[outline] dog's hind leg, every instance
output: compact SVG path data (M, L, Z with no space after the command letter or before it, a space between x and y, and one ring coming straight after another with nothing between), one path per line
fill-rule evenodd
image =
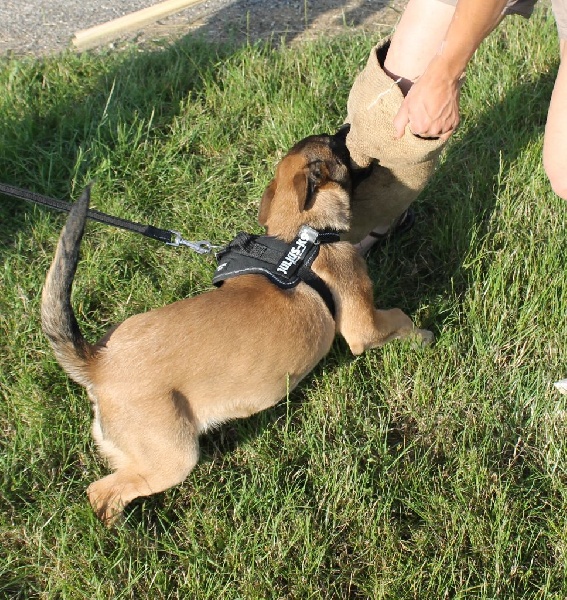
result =
M136 498L155 494L182 482L196 465L198 458L198 451L196 447L193 452L185 451L183 456L178 452L176 457L172 452L167 450L160 455L154 456L152 464L147 462L142 466L136 463L124 466L113 473L91 484L86 491L92 507L96 514L106 526L112 526L121 515L125 506Z
M179 415L172 421L171 416L150 411L146 411L137 418L131 416L113 414L113 422L107 429L96 420L93 429L93 434L101 452L109 461L111 467L115 469L113 473L91 484L87 491L88 498L97 516L108 526L112 526L121 515L125 506L137 497L153 495L180 483L185 479L197 463L199 454L198 431L187 415ZM163 427L164 421L169 425L169 429Z

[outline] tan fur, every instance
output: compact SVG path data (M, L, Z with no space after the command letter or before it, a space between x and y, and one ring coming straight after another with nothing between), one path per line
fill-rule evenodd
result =
M320 296L303 282L291 290L281 290L260 275L247 275L227 280L221 288L130 318L110 331L95 346L86 343L79 332L70 307L70 283L74 273L84 216L70 217L45 284L42 308L44 328L64 369L87 389L95 410L93 434L102 455L106 458L114 472L89 486L88 497L99 518L111 525L132 499L160 492L183 481L198 461L198 434L229 419L244 418L274 405L301 381L329 351L336 332L341 332L355 355L395 338L416 334L426 342L433 338L430 332L416 329L409 318L399 309L380 311L373 307L372 288L363 260L347 241L323 245L312 269L329 285L337 307L335 321ZM350 215L350 176L337 139L330 136L313 136L299 143L283 158L261 201L260 220L269 233L291 241L304 223L316 228L347 229ZM65 249L74 230L76 256Z

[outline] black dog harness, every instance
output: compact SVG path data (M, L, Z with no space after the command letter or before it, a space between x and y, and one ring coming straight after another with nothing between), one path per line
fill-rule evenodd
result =
M320 294L333 317L335 316L335 306L331 291L323 280L310 268L319 252L321 244L339 241L340 235L333 231L318 231L308 226L302 226L297 237L289 244L275 237L253 235L242 232L222 250L217 255L218 266L213 278L213 285L220 286L226 279L245 274L261 274L282 289L290 289L296 286L302 281L310 286Z

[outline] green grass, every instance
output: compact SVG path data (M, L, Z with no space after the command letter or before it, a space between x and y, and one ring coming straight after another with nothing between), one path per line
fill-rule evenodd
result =
M71 383L55 362L38 323L40 291L64 217L5 197L0 198L0 252L3 268L0 296L0 597L60 599L156 598L243 599L413 598L560 599L567 597L567 409L551 382L567 375L566 211L564 203L552 193L541 164L543 126L558 61L555 23L542 9L530 23L510 19L481 48L470 68L462 103L463 122L434 177L417 204L418 222L411 235L380 247L368 260L380 306L400 306L437 335L436 345L422 350L400 342L354 359L341 340L303 385L275 408L250 419L228 424L202 438L202 460L182 486L134 503L121 527L109 533L96 520L84 496L87 485L106 472L90 441L90 406L83 390ZM111 54L66 55L40 60L2 59L0 72L0 180L62 198L75 198L86 183L94 178L93 206L118 216L182 231L186 238L225 242L241 229L259 231L255 216L259 199L282 153L301 137L340 126L353 76L363 65L373 40L360 35L309 43L300 48L217 47L187 38L167 48ZM209 289L214 261L105 226L89 224L73 297L79 320L91 340L128 315Z

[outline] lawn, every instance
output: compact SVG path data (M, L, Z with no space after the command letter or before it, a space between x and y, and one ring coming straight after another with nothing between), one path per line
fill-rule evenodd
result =
M380 307L399 306L437 335L435 345L421 350L401 341L354 358L341 338L311 376L275 408L247 420L231 422L202 437L202 461L181 486L131 505L122 524L109 532L95 518L85 496L87 485L107 472L90 439L90 406L84 390L71 382L57 364L39 326L39 295L64 219L63 215L0 196L0 471L0 597L56 599L180 598L211 599L562 599L567 597L567 397L558 395L552 382L567 375L566 213L564 203L552 193L541 163L543 128L559 57L555 22L543 6L529 23L511 18L484 43L470 66L462 102L462 122L434 177L416 204L417 223L410 235L381 245L367 260ZM189 36L169 46L37 59L4 58L0 62L0 181L60 198L75 199L87 182L94 180L93 207L127 219L181 231L186 239L227 243L239 230L260 231L256 218L259 199L281 155L300 137L340 127L353 77L364 64L373 40L360 33L291 47L284 45L215 46ZM91 222L84 237L73 302L85 335L94 342L110 325L135 313L210 289L215 260Z

